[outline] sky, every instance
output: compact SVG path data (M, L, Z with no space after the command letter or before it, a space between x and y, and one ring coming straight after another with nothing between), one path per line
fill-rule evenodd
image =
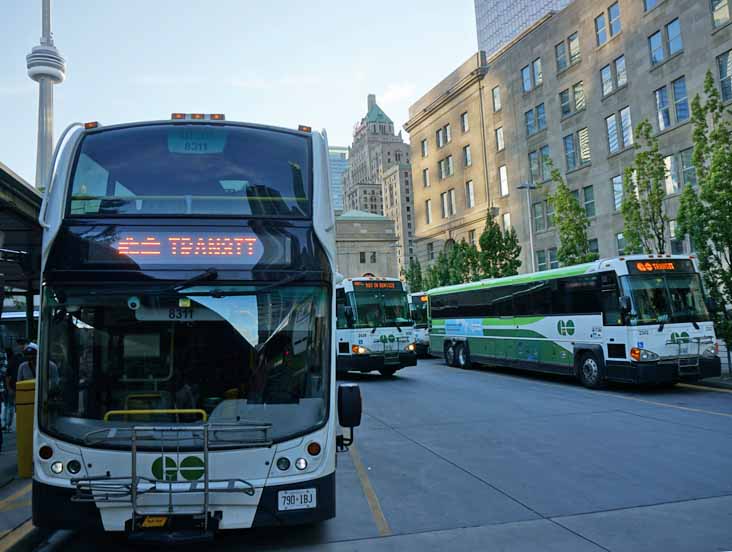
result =
M224 113L228 119L296 128L300 123L327 130L330 145L350 145L353 126L365 115L367 93L377 94L377 101L399 129L408 117L408 107L477 50L473 0L207 0L52 0L52 26L55 44L67 61L67 79L55 88L55 137L71 122L98 121L102 124L168 118L172 112ZM37 85L27 77L25 56L39 41L41 30L41 0L3 0L0 9L0 161L30 182L34 182L37 126Z

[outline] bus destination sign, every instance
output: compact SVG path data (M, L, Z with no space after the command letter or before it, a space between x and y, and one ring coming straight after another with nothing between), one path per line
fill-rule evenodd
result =
M262 258L264 251L263 244L256 236L213 232L167 232L153 231L151 232L122 232L113 247L119 255L147 264L196 263L255 264Z
M692 260L680 259L648 259L637 261L628 261L628 269L630 273L637 274L665 272L694 272Z
M362 288L363 289L401 289L401 283L390 281L354 281L353 284L354 289Z

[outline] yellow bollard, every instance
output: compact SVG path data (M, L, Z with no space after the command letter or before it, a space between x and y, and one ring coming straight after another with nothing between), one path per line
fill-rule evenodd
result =
M17 462L18 476L22 478L30 478L33 473L33 456L32 452L33 446L33 435L35 403L35 380L23 380L16 383L16 426Z

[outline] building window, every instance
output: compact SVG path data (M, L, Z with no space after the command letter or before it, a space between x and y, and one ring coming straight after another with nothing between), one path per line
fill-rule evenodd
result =
M560 104L561 114L563 116L569 115L571 112L570 98L569 89L565 89L559 93Z
M681 28L679 19L677 18L666 25L666 31L668 51L670 56L680 52L683 48L683 43L681 33Z
M554 208L551 202L547 200L545 203L546 216L547 224L547 228L552 228L554 225Z
M648 38L649 43L651 62L652 65L658 64L665 59L665 54L663 46L663 43L660 30L656 32Z
M608 8L609 27L610 29L610 36L613 37L617 35L621 31L620 10L619 4L620 3L616 2Z
M611 93L614 88L612 74L611 66L606 64L601 70L602 95L605 96Z
M450 155L446 158L447 164L447 176L452 176L454 173L453 157Z
M620 211L622 206L623 192L623 175L617 175L612 178L612 183L614 206L614 211Z
M620 119L620 132L618 132L617 120L617 116L614 114L606 118L607 135L610 155L616 153L622 149L633 145L633 134L631 117L629 107L626 107L620 111L619 115Z
M657 4L659 0L644 0L644 10L647 11L655 7Z
M689 148L680 152L680 161L683 184L686 185L696 186L697 183L696 170L692 162L693 149Z
M612 65L608 64L601 69L602 96L606 96L615 90L627 84L627 74L624 56L622 55L614 60Z
M443 219L448 217L449 212L448 201L448 197L447 192L444 192L440 194L441 200L441 214Z
M534 110L532 109L525 112L525 124L527 135L528 137L536 133L535 114Z
M423 186L426 187L430 187L429 170L429 168L424 168L422 171Z
M546 230L545 209L544 202L537 202L532 205L534 231L539 232Z
M547 264L546 253L544 250L536 251L537 267L537 271L543 271L547 270Z
M543 102L537 106L532 110L525 112L525 121L527 136L530 136L546 128L546 121L545 106Z
M721 86L722 98L725 101L732 99L732 49L718 56L717 60L719 73L719 77Z
M571 171L577 168L577 161L576 156L574 135L570 134L563 138L564 146L565 157L566 167L567 172Z
M672 82L672 86L674 97L675 114L677 123L687 120L689 117L689 110L687 92L686 87L685 78L683 76Z
M671 254L681 255L686 254L686 250L685 239L677 239L676 234L677 229L677 225L675 220L669 220L669 230L671 250Z
M476 234L476 230L473 229L468 231L468 243L473 246L477 246Z
M533 151L529 153L529 160L531 183L537 183L541 182L540 168L539 159L539 151Z
M590 252L597 253L599 252L599 249L598 240L593 238L593 239L588 240L588 248Z
M550 169L549 165L550 161L550 153L549 146L545 145L538 150L529 153L529 163L532 183L540 183L550 179Z
M472 164L472 159L470 145L463 146L463 150L464 166L469 168Z
M617 58L614 61L616 80L617 87L619 88L623 86L627 83L627 74L625 62L624 55L622 55Z
M579 159L580 165L588 165L591 161L591 156L590 141L589 132L587 128L582 128L577 133L577 138L579 145Z
M542 130L546 128L546 122L545 107L543 102L536 107L536 111L537 131Z
M492 95L493 111L496 112L501 110L501 101L500 88L501 87L497 86L492 89Z
M448 122L448 124L446 124L444 128L445 132L445 139L447 143L451 142L451 126Z
M504 142L503 127L499 127L495 129L496 147L497 151L501 151L503 150L505 146Z
M359 255L360 264L365 264L366 262L366 253L364 252L360 252Z
M602 46L607 40L607 34L604 13L595 18L595 26L597 46Z
M462 132L468 132L469 130L469 125L468 114L467 112L463 112L460 117L461 125Z
M567 50L565 42L561 42L555 46L555 53L557 69L557 72L560 72L566 69L568 66Z
M571 65L580 61L581 55L578 35L577 31L568 37L569 51L569 61Z
M443 159L438 162L438 176L440 180L442 180L446 178L446 161L447 160Z
M507 175L507 170L505 165L499 166L499 192L501 197L505 197L505 196L509 195L509 189Z
M620 149L620 144L618 135L617 126L616 115L614 114L606 118L607 138L608 138L609 150L611 154L618 152Z
M471 180L466 182L465 186L466 200L466 208L473 208L475 204L474 193L474 188L473 181Z
M578 111L585 109L586 104L583 86L583 81L580 81L572 86L575 106L575 110Z
M450 216L454 216L456 213L455 190L453 189L449 189L448 192L448 203L449 211L448 211Z
M665 157L664 156L665 174L665 183L666 193L669 195L678 193L680 189L678 175L677 161L674 155L670 155Z
M628 106L620 110L620 117L622 134L623 142L623 147L628 147L633 145L634 141L632 123L630 109Z
M667 87L663 86L654 92L655 96L659 130L663 130L669 127L671 123L668 99Z
M428 144L427 139L422 139L421 142L421 153L423 158L427 156L428 150Z
M559 268L559 263L557 257L557 248L551 248L547 250L548 255L549 267L551 269Z
M370 257L370 262L373 264L377 262L377 259L376 252L371 252Z
M619 233L617 234L616 235L616 243L618 255L624 255L625 253L625 242L624 238L623 233Z
M538 58L532 62L533 83L534 87L541 85L543 81L543 76L541 58Z
M594 192L593 186L590 185L583 188L584 209L588 217L594 217L596 213L595 205Z
M730 19L729 3L728 0L711 0L712 9L713 15L713 22L715 27L719 27L727 23Z
M435 256L434 255L434 244L432 243L428 243L427 246L427 254L428 260L434 260Z
M536 58L531 64L524 67L521 70L522 87L524 92L529 92L536 87L542 84L543 80L543 76L541 58Z
M436 140L437 146L438 148L442 148L445 144L444 139L444 132L443 128L441 128L436 131Z
M503 213L502 216L502 227L504 232L508 232L511 227L511 220L510 213Z
M521 69L522 86L524 92L528 92L532 90L531 71L528 65Z
M432 224L432 211L431 207L432 203L430 198L425 201L425 210L426 224L428 225Z

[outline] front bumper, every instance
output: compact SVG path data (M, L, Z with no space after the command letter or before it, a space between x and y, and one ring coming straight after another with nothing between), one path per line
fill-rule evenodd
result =
M400 369L409 366L415 366L417 363L417 352L399 352L398 357L391 357L388 359L383 355L376 354L354 355L338 355L336 362L337 372L341 373L350 372L367 372L379 370L386 368Z
M417 356L425 356L429 354L429 342L418 342L414 345L416 345L416 350Z
M640 363L633 361L607 361L607 379L613 381L628 381L639 384L655 384L672 383L684 381L695 381L706 378L721 376L721 362L718 356L708 358L701 356L697 367L680 367L678 361L674 359Z

